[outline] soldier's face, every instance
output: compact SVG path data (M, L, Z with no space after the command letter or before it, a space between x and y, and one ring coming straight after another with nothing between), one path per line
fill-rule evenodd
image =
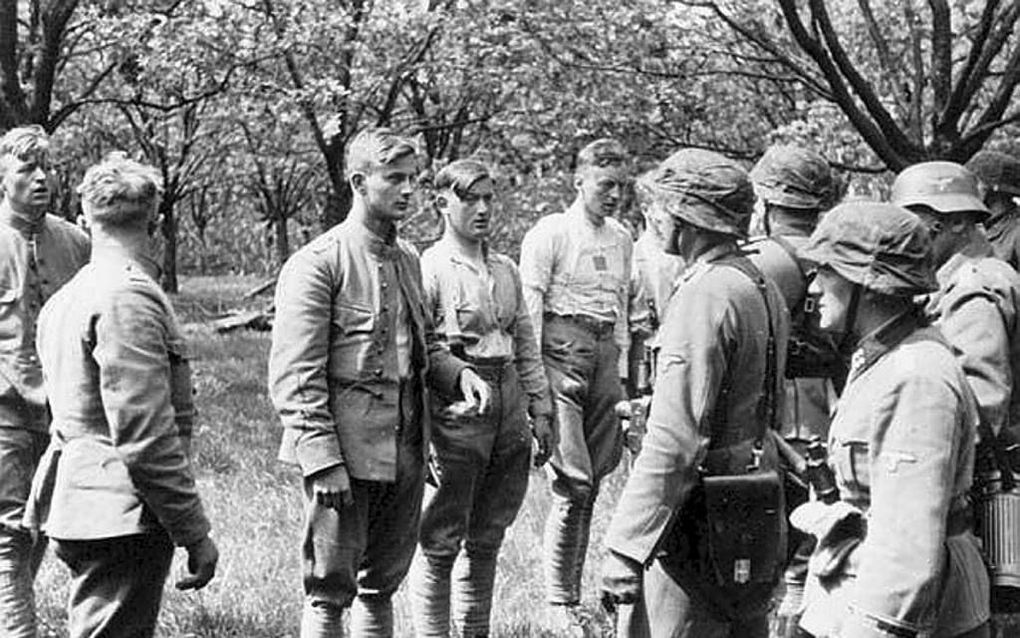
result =
M364 173L356 173L352 178L352 185L364 200L369 215L376 218L393 221L401 221L410 215L413 209L414 197L418 172L418 165L416 157L412 155L405 155L388 164L376 167Z
M0 183L3 199L14 211L24 214L43 214L49 205L51 192L52 172L46 153L38 152L22 158L11 155L0 158L0 172L2 179Z
M823 330L840 333L847 331L847 324L853 290L853 284L830 268L822 266L810 285L807 293L816 299L819 317L819 327Z
M575 185L587 213L594 218L601 219L615 215L620 208L626 186L626 176L622 168L610 166L608 167L588 167L579 172L575 179Z
M460 197L451 188L441 194L440 210L446 222L458 236L471 241L482 241L491 234L494 197L494 187L491 179L484 178L478 180Z

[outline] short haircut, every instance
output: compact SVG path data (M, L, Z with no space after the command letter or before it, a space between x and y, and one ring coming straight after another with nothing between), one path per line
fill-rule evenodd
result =
M463 198L473 185L479 181L487 178L491 179L492 173L489 167L484 163L478 160L469 158L455 161L440 170L434 181L434 187L436 191L450 189L459 197Z
M39 157L48 158L50 150L50 138L41 125L30 125L10 129L0 139L0 176L5 171L4 166L7 157L13 157L23 161Z
M353 174L360 172L369 172L379 167L391 164L400 159L409 155L418 156L418 147L411 139L397 135L388 128L367 128L357 134L348 146L345 160L346 176L349 180Z
M581 172L588 168L623 167L627 159L627 151L619 141L611 138L601 138L590 143L581 149L577 155L576 172Z
M162 192L162 181L155 168L131 159L121 152L109 153L101 162L87 169L77 192L81 195L82 207L89 222L109 227L121 227L147 224L159 203Z

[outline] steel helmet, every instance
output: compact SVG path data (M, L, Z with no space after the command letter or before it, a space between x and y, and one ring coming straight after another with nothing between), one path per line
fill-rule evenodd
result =
M912 165L898 174L892 186L891 203L904 207L916 205L924 205L939 213L971 212L980 213L985 218L991 213L982 200L977 176L961 164L945 161L933 161Z
M832 205L836 191L833 175L828 162L819 154L807 149L792 145L776 145L770 147L750 171L750 176L757 196L770 203L790 208L814 211L825 209Z
M636 185L639 196L648 204L660 206L664 211L694 226L707 230L744 238L747 234L754 203L754 192L747 174L738 164L719 154L706 150L687 148L675 152L657 167L639 178Z
M1020 196L1020 160L1005 153L994 151L982 151L974 155L965 166L979 177L989 191L1000 192L1013 196Z
M802 254L809 261L831 268L844 278L872 291L894 296L912 296L937 290L929 231L918 216L903 208L892 204L872 202L855 202L840 205L825 214L815 230Z

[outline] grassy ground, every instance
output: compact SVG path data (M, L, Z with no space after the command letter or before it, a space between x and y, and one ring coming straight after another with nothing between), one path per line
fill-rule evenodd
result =
M202 592L180 593L168 587L160 620L160 635L188 637L272 637L297 636L301 587L298 550L302 513L296 472L275 460L280 430L265 392L269 334L242 331L226 335L215 335L204 322L224 310L241 305L240 296L259 282L252 279L185 278L181 293L174 301L193 351L199 417L194 444L201 493L211 519L221 556L217 577ZM544 474L534 471L528 498L516 523L509 531L500 560L492 624L495 636L538 636L536 612L541 609L540 546L548 499ZM45 636L64 636L67 569L49 552L36 583ZM585 585L585 604L593 616L604 620L596 599L595 568L600 560L601 535L623 481L620 474L610 477L597 508ZM406 592L402 589L395 602L399 636L413 636ZM178 552L173 574L183 573L183 552ZM262 306L266 297L247 305Z

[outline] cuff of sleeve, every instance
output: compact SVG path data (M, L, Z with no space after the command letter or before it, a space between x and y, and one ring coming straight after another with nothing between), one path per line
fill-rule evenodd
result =
M449 397L461 397L460 384L460 376L464 369L472 369L468 364L455 357L451 356L448 360L441 365L430 368L430 380L433 386L438 390L441 395Z
M911 625L890 619L881 617L868 613L853 605L850 605L849 612L839 634L839 638L917 638L919 631Z
M211 525L205 515L201 502L197 502L187 515L173 522L172 527L168 531L174 544L180 547L186 547L200 540L209 534L211 530Z
M300 433L294 444L294 455L304 477L310 476L326 468L344 463L339 440L335 430L314 430Z

